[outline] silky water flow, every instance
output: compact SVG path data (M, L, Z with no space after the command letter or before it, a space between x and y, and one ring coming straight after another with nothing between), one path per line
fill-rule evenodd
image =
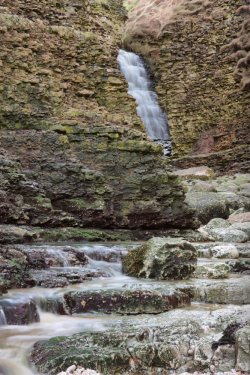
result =
M148 135L153 141L162 145L165 156L170 156L172 147L168 127L168 121L166 115L159 105L157 95L152 89L152 85L149 78L144 64L141 58L134 53L120 49L118 56L118 61L121 71L128 83L128 93L136 100L137 106L137 113L144 123Z

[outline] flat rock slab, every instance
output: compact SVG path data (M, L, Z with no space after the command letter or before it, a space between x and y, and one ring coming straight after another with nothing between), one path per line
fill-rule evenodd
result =
M30 282L35 286L39 286L49 288L63 287L66 286L80 283L94 279L95 278L106 277L110 276L105 273L105 271L76 268L72 267L73 268L52 268L44 270L30 270Z
M211 192L188 192L186 195L186 202L194 211L196 216L200 222L200 223L204 224L208 223L211 219L216 218L227 218L230 214L229 210L229 206L225 198L221 196L217 193Z
M203 308L196 311L191 309L171 311L160 315L154 316L133 317L133 321L114 322L113 326L102 332L85 332L66 337L58 337L36 343L31 354L31 361L36 365L39 372L54 375L75 363L79 366L83 366L98 370L103 374L131 374L135 375L156 374L159 369L163 374L178 370L179 373L196 368L202 368L202 372L209 371L211 364L216 371L228 371L235 366L237 359L237 353L234 345L213 351L212 342L219 340L228 325L236 321L240 323L244 321L247 307L241 308L234 306L216 310Z
M190 304L190 297L189 293L170 288L166 288L161 290L147 289L123 289L110 289L98 291L75 291L69 292L64 295L64 305L67 312L71 314L91 312L92 311L106 313L131 314L156 314Z
M250 304L250 280L249 276L245 275L240 277L234 277L227 279L219 281L211 280L198 280L194 282L191 288L194 294L193 300L207 303L230 304L240 304L238 305Z
M24 243L28 243L37 240L38 238L37 234L31 229L27 227L24 227L0 224L0 244L5 244Z

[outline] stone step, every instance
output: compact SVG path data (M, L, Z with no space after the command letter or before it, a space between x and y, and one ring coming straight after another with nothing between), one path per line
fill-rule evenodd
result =
M147 288L145 285L145 288L123 288L87 291L72 291L64 294L64 305L67 312L71 314L78 314L90 312L115 313L124 315L128 314L156 314L190 304L190 297L189 293L172 288L162 288L158 290L151 288Z
M30 280L34 286L39 286L47 288L51 288L64 287L69 285L78 284L84 282L89 281L95 278L106 277L110 276L104 271L86 268L75 267L63 268L52 268L45 270L30 270Z
M248 275L243 275L240 277L231 277L227 279L221 280L210 280L206 279L204 280L200 279L195 281L195 280L190 281L188 287L193 294L193 301L198 301L207 303L228 304L240 304L238 305L250 304L250 279ZM187 285L182 285L186 288L187 288Z

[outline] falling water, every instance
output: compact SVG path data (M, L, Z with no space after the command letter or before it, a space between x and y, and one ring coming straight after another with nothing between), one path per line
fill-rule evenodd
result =
M7 322L4 311L2 307L0 307L0 326L2 325L6 325L7 323Z
M143 62L139 56L134 53L123 50L119 50L118 59L117 58L121 71L125 77L128 83L128 93L135 98L137 105L137 113L141 118L146 128L148 135L153 141L162 145L164 151L164 155L169 156L171 155L171 142L168 127L168 123L166 114L162 110L159 105L156 93L151 90L151 83L148 77L148 75Z

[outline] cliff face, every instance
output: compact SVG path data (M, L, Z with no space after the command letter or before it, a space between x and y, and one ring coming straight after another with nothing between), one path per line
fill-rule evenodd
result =
M247 159L249 154L247 147L249 136L249 120L250 116L249 99L249 10L247 2L216 0L212 1L204 0L166 0L160 2L156 0L149 0L145 2L139 1L135 7L129 14L125 36L125 45L142 55L149 64L155 76L156 87L162 106L167 110L174 147L174 158L181 158L184 154L189 156L175 163L179 166L188 166L196 164L206 163L221 172L247 170L248 166Z
M170 174L166 159L161 157L161 149L147 140L141 123L136 115L134 102L127 94L127 86L119 71L116 60L118 47L121 39L121 30L125 17L121 2L116 0L56 0L28 0L2 0L0 11L0 41L1 45L0 58L0 197L0 223L51 227L66 226L121 228L176 226L186 226L190 221L190 213L185 214L184 195L175 177Z
M41 1L5 0L1 2L0 17L1 23L0 38L2 47L0 56L1 62L1 82L0 113L1 127L12 129L26 128L39 129L51 127L54 123L77 120L84 124L91 124L98 121L98 115L104 121L114 120L123 124L136 123L133 100L129 100L126 94L126 84L121 77L116 62L117 48L121 33L121 26L125 19L125 15L120 1L95 0L90 2L86 1L47 0ZM120 116L116 117L118 111Z

